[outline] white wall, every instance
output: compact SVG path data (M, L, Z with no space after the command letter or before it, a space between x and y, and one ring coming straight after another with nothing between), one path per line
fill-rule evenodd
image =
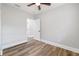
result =
M58 43L64 45L75 48L78 48L79 50L79 4L66 4L59 7L53 8L51 9L53 10L50 10L47 12L40 15L39 17L41 20L41 38L44 40L48 40L49 41Z
M6 4L2 4L2 39L3 49L17 44L19 43L19 44L23 42L27 41L26 32L26 22L27 18L31 18L33 16L29 14L24 11L21 10L17 8L11 7L11 6Z
M1 54L1 3L0 5L0 56Z

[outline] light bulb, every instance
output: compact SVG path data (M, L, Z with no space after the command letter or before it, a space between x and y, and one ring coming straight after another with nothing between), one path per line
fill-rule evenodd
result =
M36 3L37 6L41 5L39 4L41 3Z

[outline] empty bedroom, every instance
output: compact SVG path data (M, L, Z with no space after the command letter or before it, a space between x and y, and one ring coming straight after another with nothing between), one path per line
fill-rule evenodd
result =
M0 22L1 20L0 27L0 55L5 56L79 56L79 3L0 3L0 19L1 17Z

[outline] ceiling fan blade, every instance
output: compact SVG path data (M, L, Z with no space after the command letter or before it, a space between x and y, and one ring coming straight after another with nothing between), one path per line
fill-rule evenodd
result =
M40 4L38 7L39 10L41 10Z
M26 6L31 6L35 4L36 3L32 3Z
M52 4L50 3L39 3L41 4L49 6Z

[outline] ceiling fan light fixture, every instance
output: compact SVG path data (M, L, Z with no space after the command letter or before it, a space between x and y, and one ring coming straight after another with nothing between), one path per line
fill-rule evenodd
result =
M34 3L38 6L41 4L39 3Z
M38 10L41 10L41 5L51 6L51 3L32 3L28 5L27 6L31 7L29 6L36 5L38 8Z

